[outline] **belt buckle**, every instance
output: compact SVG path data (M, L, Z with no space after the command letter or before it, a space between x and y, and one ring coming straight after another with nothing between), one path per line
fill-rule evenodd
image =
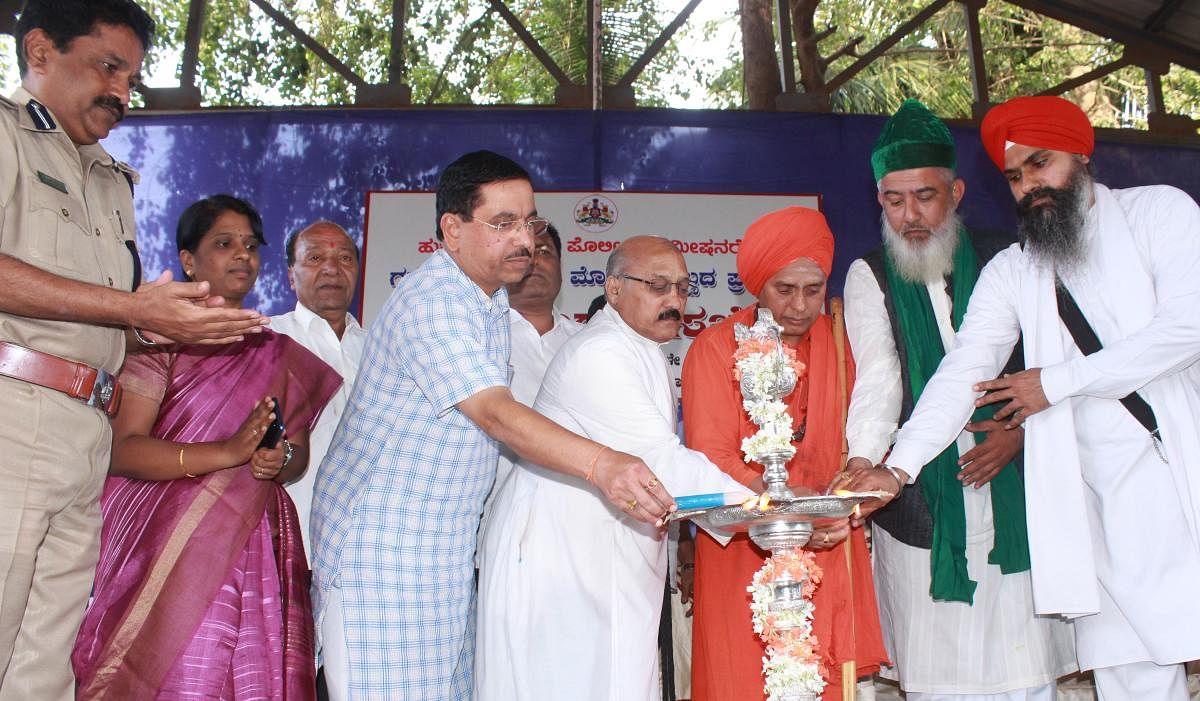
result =
M116 413L120 401L121 393L119 384L113 375L102 369L96 369L96 377L91 394L85 403L91 406L99 408L110 416Z

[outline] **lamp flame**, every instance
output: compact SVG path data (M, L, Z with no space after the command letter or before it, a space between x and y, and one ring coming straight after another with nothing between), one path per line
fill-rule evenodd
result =
M748 499L742 503L742 507L747 510L765 512L770 507L770 499L767 493L762 494Z

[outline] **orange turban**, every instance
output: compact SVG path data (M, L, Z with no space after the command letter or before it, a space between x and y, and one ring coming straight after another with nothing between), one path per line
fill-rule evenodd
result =
M1028 96L1014 98L991 109L983 119L980 130L984 148L997 167L1003 170L1006 144L1010 142L1036 148L1043 148L1090 156L1094 148L1094 130L1085 113L1075 104L1057 96Z
M833 235L823 214L810 208L794 206L763 215L748 227L739 247L736 260L738 274L749 292L757 297L768 279L799 258L812 258L827 276L831 273L834 249Z

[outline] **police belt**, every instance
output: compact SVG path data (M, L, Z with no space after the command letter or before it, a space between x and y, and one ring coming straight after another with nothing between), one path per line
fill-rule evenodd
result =
M116 413L120 403L122 394L121 386L109 372L84 364L7 342L0 342L0 375L20 380L61 392L88 405L100 409L110 416Z

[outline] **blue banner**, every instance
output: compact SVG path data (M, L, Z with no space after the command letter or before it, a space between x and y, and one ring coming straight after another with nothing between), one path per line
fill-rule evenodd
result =
M176 220L186 206L199 197L224 191L248 199L262 211L268 240L258 285L246 303L271 314L289 310L295 301L287 282L283 243L288 232L321 218L338 222L361 241L368 190L433 190L441 168L466 151L485 148L509 155L531 171L536 189L704 193L821 193L821 205L837 238L837 254L829 292L839 295L848 264L879 242L879 209L868 157L885 117L845 115L664 110L605 112L501 108L493 109L210 112L181 115L131 115L103 144L142 173L136 196L140 245L150 278L166 267L179 271L173 236ZM1164 183L1177 186L1200 201L1200 177L1196 148L1108 142L1102 134L1093 159L1096 179L1115 188ZM1003 178L987 158L974 127L950 127L958 143L959 172L968 185L961 210L968 224L996 230L1013 228L1013 202ZM426 240L435 232L434 211L394 235ZM697 285L713 282L697 276Z

